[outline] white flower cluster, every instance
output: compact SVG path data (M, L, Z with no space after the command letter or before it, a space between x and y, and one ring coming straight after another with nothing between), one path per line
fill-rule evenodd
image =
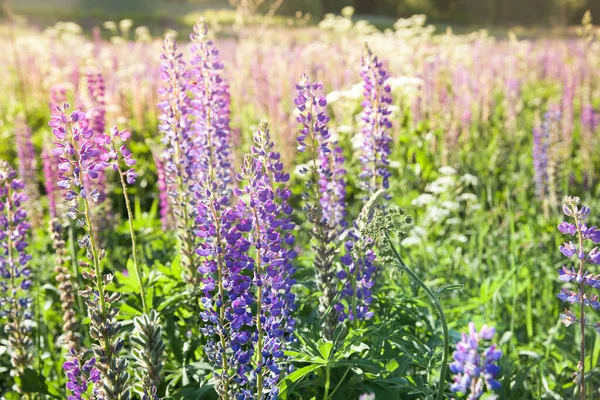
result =
M462 231L455 229L447 229L453 226L460 225L462 221L460 213L467 210L472 211L479 209L480 205L477 200L477 196L468 190L479 183L478 178L470 174L459 175L453 167L445 166L439 169L440 176L434 181L427 185L424 192L413 200L412 204L416 209L413 213L415 217L415 224L408 237L401 242L403 246L425 246L430 245L440 237L458 243L466 243L469 238L463 233L455 233ZM446 233L451 231L455 232L447 236Z

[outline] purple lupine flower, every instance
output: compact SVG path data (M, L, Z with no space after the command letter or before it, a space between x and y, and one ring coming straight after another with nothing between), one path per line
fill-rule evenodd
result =
M363 167L359 176L361 187L368 197L379 189L388 189L391 173L389 169L389 157L391 153L391 147L392 139L390 135L392 124L389 118L390 113L389 106L392 102L390 86L386 82L388 75L381 61L373 54L366 44L363 55L361 75L364 83L364 101L362 102L363 110L361 117L364 124L362 131L363 136L361 150L360 161Z
M18 374L22 374L31 361L31 352L32 340L29 333L30 329L29 321L32 319L31 300L28 295L28 291L32 284L28 263L31 257L26 250L28 246L27 239L30 228L27 212L24 207L28 197L24 194L25 184L17 178L17 174L7 162L0 160L0 246L1 250L0 255L0 317L4 317L5 324L4 331L9 335L8 349L13 367Z
M563 94L561 107L562 125L562 140L569 144L572 139L574 98L577 87L576 83L576 79L573 72L569 71L565 75L563 83Z
M164 164L159 155L153 153L153 158L155 163L157 174L157 186L159 193L159 206L162 226L166 231L170 226L170 209L168 193L168 186L167 186L165 173Z
M455 374L454 378L454 382L451 386L451 391L466 394L468 400L473 400L478 399L484 394L485 390L492 391L498 390L501 386L500 382L496 379L500 372L500 368L496 364L502 355L502 351L493 344L485 349L480 348L481 341L490 341L493 337L495 333L495 329L484 325L478 333L472 321L469 325L469 330L468 334L462 332L461 339L456 346L456 350L453 354L454 361L450 365L451 372Z
M302 126L297 139L299 152L305 152L308 146L311 155L313 175L315 175L310 183L316 190L321 189L315 195L319 202L324 222L334 229L344 228L348 225L345 219L347 214L345 197L346 193L346 187L343 149L335 143L331 143L331 135L327 124L329 120L326 110L327 102L322 93L322 85L318 82L311 83L307 75L303 74L299 82L296 86L297 96L294 101L299 112L297 120Z
M66 388L69 393L68 400L86 400L89 385L99 382L100 378L100 374L95 365L97 360L93 357L81 365L80 357L73 348L70 351L70 361L65 361L63 364L63 368L67 376L68 381L66 385Z
M547 169L548 161L548 131L536 125L533 129L533 162L535 178L536 191L539 199L544 199L547 191L548 173Z
M192 127L199 151L202 176L217 183L220 190L227 190L232 180L233 174L231 164L230 101L229 86L223 75L224 64L220 59L218 50L214 45L213 41L207 39L208 28L206 22L202 20L195 25L190 38L193 43L191 48L192 56L191 63L193 67L191 72L194 83L190 86L194 97L190 104L195 118Z
M105 85L103 75L98 71L94 72L89 70L86 75L87 81L88 94L91 102L91 109L90 107L88 118L91 122L92 128L96 134L103 133L105 128L105 116L106 112L105 91Z
M203 304L202 319L207 323L200 329L209 339L206 346L206 354L221 372L214 372L219 382L217 389L220 394L242 399L259 398L277 398L277 383L283 368L280 363L286 341L292 332L295 321L292 315L295 308L295 295L290 291L295 281L293 277L295 270L291 261L297 254L290 248L294 245L293 224L290 216L292 209L287 202L292 192L285 186L290 177L284 170L279 154L272 151L273 145L265 125L261 124L250 156L246 157L238 178L245 182L244 189L236 189L235 194L244 198L231 207L231 199L221 193L218 186L208 180L202 181L196 195L198 203L196 233L200 240L197 252L201 261L200 271L202 278Z
M103 170L107 168L111 168L116 171L122 170L119 164L122 161L128 168L127 170L122 172L125 177L128 184L134 184L137 177L137 173L133 167L136 163L132 153L124 143L131 137L131 133L126 130L120 130L115 126L113 126L110 131L110 135L102 134L100 140L96 140L97 145L101 150L100 159L103 163ZM118 140L121 144L117 145Z
M283 315L286 321L286 333L290 340L296 322L293 316L296 306L296 296L290 291L296 281L294 277L296 270L291 261L297 256L296 251L289 248L295 243L295 237L291 232L295 226L291 218L292 209L288 202L292 192L286 185L290 178L290 174L285 172L283 163L281 159L281 155L273 150L275 146L271 138L267 123L263 121L259 126L257 132L254 136L254 144L250 149L257 163L262 167L264 175L263 180L265 185L270 185L270 189L277 201L275 202L278 216L278 221L274 223L280 230L279 234L285 244L280 249L277 262L284 283L280 293L285 304Z
M581 114L581 124L584 129L588 132L593 133L597 130L600 125L600 113L596 113L592 105L591 104L587 104L582 107Z
M25 185L25 192L30 201L28 203L28 212L31 218L32 223L37 227L41 220L41 211L39 207L39 183L37 167L37 156L32 141L31 130L24 119L19 116L15 122L15 130L17 157L19 160L19 176Z
M319 313L323 320L323 330L325 338L331 338L336 322L335 312L331 312L335 298L338 293L334 264L336 241L346 226L345 178L343 151L337 145L333 153L330 141L331 135L327 124L329 120L326 110L327 102L322 93L322 85L317 82L312 83L304 73L296 86L297 95L294 101L298 111L297 121L302 125L297 138L298 150L309 154L308 168L303 168L301 172L307 175L306 188L302 195L307 219L311 225L312 247L315 253L314 262L317 286L324 293L319 298Z
M312 159L317 160L319 155L326 155L330 153L328 142L330 138L330 132L327 125L329 118L326 111L327 102L324 96L320 93L323 85L318 82L311 83L307 75L303 74L299 82L296 86L297 96L294 101L299 112L298 121L303 126L297 138L298 144L298 151L304 152L307 146L306 142L308 139L310 149L313 154Z
M587 206L579 206L579 197L566 197L563 207L563 213L572 219L574 223L566 222L559 224L558 228L561 233L575 237L577 245L572 242L564 243L560 248L561 253L574 261L575 266L570 267L564 266L559 269L559 279L564 282L575 282L577 287L577 292L564 287L557 296L561 301L580 305L580 316L565 308L565 312L559 316L561 321L567 327L577 322L580 326L581 332L581 348L585 347L585 338L584 331L587 324L585 313L585 305L595 310L600 309L600 297L596 294L585 293L587 285L597 290L600 286L600 275L595 275L584 270L585 264L600 264L600 252L597 246L589 250L585 245L590 241L594 246L600 242L600 237L596 226L588 227L585 223L591 211ZM576 372L573 374L574 380L578 385L581 393L585 393L585 352L582 350ZM594 325L596 331L600 334L600 322Z
M348 226L347 216L346 191L346 171L344 166L345 160L342 147L332 142L333 149L328 156L324 155L320 158L321 166L321 171L330 171L329 177L321 173L319 180L321 195L320 201L323 211L323 216L329 221L329 225L341 231Z
M98 361L97 368L102 378L102 384L96 388L106 400L115 400L119 398L128 398L129 392L127 361L117 355L124 343L123 338L119 337L120 324L117 320L118 310L112 305L120 299L119 293L108 293L105 288L112 282L113 274L102 274L103 250L99 248L95 233L91 215L90 200L95 201L98 197L98 188L85 187L83 183L86 179L91 182L98 178L99 172L107 166L101 157L103 153L97 146L106 139L96 138L84 113L76 110L67 115L69 104L64 104L50 120L49 124L56 139L53 154L59 157L59 177L58 186L64 190L66 200L69 204L67 215L73 219L77 219L80 226L85 228L87 234L77 242L86 250L86 254L92 265L83 260L79 260L79 264L84 267L83 277L93 283L94 287L87 286L78 293L84 297L90 321L90 337L97 342L93 347L93 351Z
M165 168L169 190L178 193L184 190L183 196L188 199L193 197L193 189L198 176L197 172L198 164L195 144L190 135L190 124L188 116L189 108L186 92L189 75L182 53L178 50L174 38L167 36L164 41L161 57L160 77L164 84L158 89L162 100L157 106L162 113L159 117L159 129L164 135L161 141L165 146L165 157L166 163ZM182 179L181 188L177 188L177 179Z
M240 240L242 236L240 229L252 229L251 223L241 225L245 228L236 226L236 221L244 216L244 210L226 207L230 200L227 196L220 195L216 184L207 179L201 183L195 194L197 205L195 233L200 240L199 246L196 250L200 263L198 268L201 278L201 290L205 296L201 299L203 310L200 315L205 323L201 328L201 332L208 337L205 349L209 360L222 371L214 374L218 381L217 391L221 394L229 396L235 384L243 386L248 382L245 371L253 355L250 334L246 331L254 325L250 307L254 302L254 296L250 289L252 280L248 273L254 268L253 261L246 254L249 243ZM237 371L235 376L230 375L231 370Z
M327 124L329 120L326 110L327 103L325 97L321 94L322 86L319 82L311 83L307 75L303 74L299 82L296 86L297 96L294 100L299 113L297 120L302 126L297 137L299 152L305 152L308 146L310 154L310 169L312 173L307 184L307 194L314 190L313 198L319 203L310 205L325 224L332 228L346 227L347 223L344 219L346 215L346 206L345 199L346 189L343 150L333 142L335 148L332 152L330 140L331 135Z
M93 181L99 176L99 172L105 167L100 159L100 152L93 138L94 134L84 113L78 110L73 111L70 115L65 114L70 107L66 103L61 107L57 107L58 113L52 117L49 123L56 140L52 155L59 157L59 179L56 185L65 190L65 199L72 203L66 215L75 220L79 214L77 198L80 197L85 199L90 198L97 201L99 193L97 188L89 189L84 188L83 181L89 179Z
M36 155L31 136L31 130L23 119L19 118L15 124L15 132L17 157L19 160L19 176L26 186L32 185L37 188L38 183L36 167Z
M52 150L47 146L42 153L42 158L45 190L48 201L49 214L53 218L57 218L57 195L59 195L59 189L57 185L59 175L58 166L58 158L52 154Z
M257 289L256 298L260 312L256 317L257 323L258 338L254 340L255 352L258 357L251 380L256 383L261 393L264 388L269 394L267 398L277 398L277 383L284 367L280 364L287 336L291 337L295 323L292 313L296 310L295 295L290 291L295 282L294 276L295 270L291 261L297 255L292 249L295 239L291 232L295 226L291 219L292 208L287 202L291 195L291 190L286 186L290 175L284 172L280 154L273 151L274 144L271 140L266 122L262 121L254 138L255 143L252 149L252 155L245 158L239 178L245 182L244 189L237 191L240 196L247 195L250 200L239 202L247 210L244 219L239 225L241 233L251 224L254 228L246 235L255 259L254 278L253 283Z
M42 158L45 190L48 201L49 212L51 217L55 218L58 216L57 211L57 197L59 194L59 188L57 184L59 176L58 166L59 164L59 157L53 154L53 150L52 146L45 146L42 152ZM66 100L66 89L64 85L58 84L52 86L50 91L51 95L50 106L51 115L57 113L57 107L60 107Z
M194 193L197 188L198 179L202 176L200 168L198 145L191 132L190 107L190 100L187 94L187 82L190 75L184 62L182 53L178 51L174 38L168 35L164 40L161 58L160 77L163 82L159 90L162 101L157 105L161 112L159 119L159 129L163 134L162 142L165 147L163 156L166 182L175 224L177 228L182 256L182 264L187 271L184 279L191 284L197 284L197 264L194 252L196 246L194 232L195 199Z
M378 269L375 263L376 256L371 247L372 239L360 235L357 230L353 230L348 233L348 240L344 243L345 253L340 259L344 268L337 273L337 277L343 282L343 286L339 300L335 307L340 322L345 321L347 319L351 321L369 319L373 317L374 313L368 309L373 299L373 290Z
M576 283L578 287L578 291L576 292L564 287L557 296L561 301L573 304L583 304L587 306L591 306L594 310L600 308L600 303L598 300L598 295L592 295L583 291L586 285L596 289L600 289L600 275L595 275L583 269L584 263L595 264L600 264L600 253L597 246L587 252L583 244L589 242L596 244L600 243L600 230L595 226L589 227L583 222L587 220L590 213L590 209L584 206L578 207L579 199L575 197L567 197L563 208L564 214L574 219L574 223L564 222L558 225L558 230L563 234L575 237L578 245L570 241L565 243L559 248L562 254L569 259L574 258L579 267L577 271L574 267L563 266L558 270L560 280L567 283L572 282Z
M104 138L106 106L105 97L105 86L104 79L101 73L89 71L86 75L87 81L88 94L90 99L91 106L87 114L87 119L92 122L90 128L93 130L98 149L102 152L104 149ZM97 176L93 182L88 182L87 177L84 183L88 189L94 185L98 191L98 199L94 203L101 203L105 201L107 196L107 180L104 169L100 169Z
M561 115L556 106L551 105L548 111L544 115L544 119L541 125L533 128L533 162L535 177L536 191L539 198L544 201L547 197L554 205L556 201L556 185L558 161L556 148L559 144L560 140L558 129L558 125Z

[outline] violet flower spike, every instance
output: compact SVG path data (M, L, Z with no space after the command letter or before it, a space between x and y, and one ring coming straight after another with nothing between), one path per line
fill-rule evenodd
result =
M388 75L381 61L371 51L365 43L365 49L363 54L361 76L364 82L364 101L362 102L363 110L361 117L364 125L362 130L363 138L361 149L360 162L364 166L359 176L362 188L367 198L379 189L388 189L391 173L389 169L389 157L391 153L392 139L390 133L392 126L389 116L392 112L388 109L392 102L391 89L386 82Z
M191 48L192 56L191 63L193 67L191 71L194 82L190 87L194 97L190 104L194 120L192 126L198 151L201 177L209 179L218 184L218 188L222 191L229 190L233 176L231 161L230 97L228 84L223 73L224 65L219 56L219 52L212 40L207 38L208 27L205 21L201 19L195 26L190 38L193 44Z
M198 284L196 255L194 251L197 246L194 231L194 218L196 211L196 202L194 194L197 188L198 177L202 176L200 165L200 158L197 140L191 130L191 112L190 99L187 95L189 72L173 37L167 36L164 41L161 57L160 77L163 83L159 89L161 100L158 106L161 112L159 119L159 129L163 135L164 154L163 154L165 177L173 218L178 231L182 256L182 264L186 270L184 278L189 284L194 286Z
M60 195L57 183L59 179L58 162L58 157L54 156L50 147L46 147L42 153L42 157L44 181L44 185L48 202L48 209L51 218L55 218L58 216L57 211L57 196Z
M579 206L580 201L578 197L566 197L563 207L564 214L571 218L573 222L563 222L558 225L558 230L563 234L575 237L575 243L569 241L560 246L561 253L566 257L575 261L573 266L564 266L559 269L559 280L568 283L572 281L576 284L577 292L564 287L557 296L561 301L579 305L580 309L579 315L567 309L560 316L560 320L567 327L575 323L579 323L580 333L580 359L577 370L574 374L574 382L578 384L582 399L585 398L585 330L586 326L585 307L590 307L595 310L600 309L600 297L596 294L586 293L586 286L596 289L600 287L600 275L595 275L583 269L585 264L600 265L600 252L597 246L590 249L585 244L590 243L596 246L600 241L600 234L596 226L589 227L584 223L589 217L591 210L585 206ZM596 325L596 330L600 333L599 325Z
M280 154L273 151L274 144L271 140L267 124L262 121L254 138L251 156L246 156L239 177L246 183L242 192L250 197L248 203L240 202L246 209L245 220L252 221L253 229L248 235L254 254L254 283L257 293L256 298L258 310L256 317L257 338L253 340L255 347L254 374L250 376L257 388L256 398L263 398L263 394L268 393L267 398L276 398L278 394L277 383L284 368L281 362L287 339L293 332L295 321L293 314L296 309L295 296L291 291L295 281L294 277L295 269L290 261L297 255L292 248L295 241L293 234L294 224L291 220L292 209L287 202L292 193L286 185L290 175L284 172Z
M231 397L236 383L243 386L247 383L245 367L253 356L249 334L243 332L253 325L253 319L248 307L255 302L253 296L249 289L251 285L251 278L241 272L247 269L251 270L252 264L246 260L244 246L248 245L238 241L242 235L236 232L234 222L243 215L243 211L227 208L229 200L226 196L218 196L218 186L209 180L201 181L195 194L197 206L195 232L200 241L196 251L199 261L198 270L201 282L200 290L204 293L201 301L203 310L199 315L205 323L200 330L207 338L205 349L208 359L218 370L213 373L218 382L216 391L223 397ZM236 375L230 375L231 370L237 371Z
M343 154L338 147L332 153L328 125L329 119L326 109L327 103L322 91L322 85L318 82L310 82L309 77L303 74L296 86L297 95L294 101L298 112L297 121L301 124L297 138L299 151L309 153L308 167L302 172L306 175L305 190L302 195L307 220L311 224L312 248L315 253L314 261L317 287L324 294L319 297L319 314L323 321L323 330L325 338L331 338L336 322L336 315L332 311L334 300L338 293L333 264L336 252L336 240L344 229L346 212Z
M159 155L153 152L153 158L155 163L157 174L157 185L159 193L158 196L160 213L162 226L164 230L170 229L171 224L171 220L170 216L171 212L169 203L168 188L166 181L165 169L164 164Z
M25 184L18 178L14 169L5 161L0 161L0 246L5 250L0 253L0 316L5 318L4 330L8 335L8 352L11 358L11 364L17 374L21 375L32 361L32 341L29 322L32 318L31 305L32 301L29 296L29 290L32 285L31 274L28 264L31 258L27 251L28 244L27 240L30 228L28 217L25 207L28 199L24 192Z
M87 81L88 93L91 103L87 118L91 123L91 127L94 133L95 140L98 147L102 152L104 149L104 144L107 140L104 132L105 130L106 118L105 85L103 75L98 71L88 71L86 75ZM93 202L98 203L104 202L107 198L107 180L104 169L98 170L98 175L94 182L84 181L85 185L90 187L95 186L98 191L97 199Z
M105 254L98 246L91 215L90 201L97 199L98 192L97 188L86 188L83 183L86 179L91 182L98 178L98 172L106 168L106 161L101 160L105 154L97 145L105 142L105 137L95 137L84 113L78 110L67 114L70 105L66 104L57 108L57 112L51 119L49 123L56 138L53 154L59 157L59 179L58 186L64 190L66 202L70 204L67 214L70 218L78 220L79 225L86 229L86 235L77 242L86 250L86 254L92 265L82 260L78 261L84 269L83 277L95 286L87 286L78 293L85 298L90 324L90 336L97 344L92 349L98 361L97 368L103 378L98 390L106 400L115 400L128 397L130 392L128 383L127 360L118 356L118 352L123 346L123 338L119 336L120 324L117 320L118 309L112 305L120 299L119 293L108 294L105 287L112 282L113 274L102 274L101 261Z
M467 399L472 400L479 399L486 391L498 391L501 387L500 382L496 379L500 372L500 368L496 364L503 354L494 344L485 349L480 348L482 341L490 341L493 337L495 333L494 329L484 325L479 333L472 322L469 325L469 334L462 333L462 338L456 345L456 350L453 354L454 361L450 365L451 372L455 374L454 378L454 382L451 386L451 391L461 393L468 395Z
M87 400L88 398L87 393L90 383L92 386L100 381L100 374L95 366L96 362L96 359L92 357L82 365L80 360L81 356L78 355L75 350L71 349L70 352L71 360L63 362L63 367L68 379L66 386L67 392L71 392L67 400Z

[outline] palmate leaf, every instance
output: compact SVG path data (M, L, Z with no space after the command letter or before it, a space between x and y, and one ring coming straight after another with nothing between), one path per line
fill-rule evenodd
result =
M283 381L281 381L279 385L280 393L282 395L295 386L308 374L319 369L324 366L321 364L311 364L313 365L308 365L297 370L293 372L289 375L285 377Z
M173 395L166 398L163 400L210 400L217 399L218 397L212 386L207 385L200 388L192 388L194 387L187 388L183 388L174 393Z
M29 368L24 371L24 374L16 378L20 380L20 385L26 393L33 393L42 394L50 396L54 398L60 399L61 397L53 386L49 387L47 383L47 378L43 376L38 372L30 368Z
M319 352L321 356L321 358L328 361L331 360L332 352L334 348L334 346L332 342L321 340L318 347L319 348Z

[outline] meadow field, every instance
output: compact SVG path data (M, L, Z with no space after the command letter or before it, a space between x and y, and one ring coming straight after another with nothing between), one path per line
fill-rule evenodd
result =
M193 6L163 4L146 26L122 16L88 27L85 19L105 17L90 10L80 22L46 23L40 8L37 26L10 17L0 28L0 322L0 399L46 400L211 399L600 399L600 249L600 232L594 224L600 220L600 34L589 13L564 36L538 34L528 40L509 30L492 35L484 29L466 33L437 29L421 14L376 26L343 8L341 15L326 14L318 24L301 12L294 17L261 16L242 26L232 10L194 12ZM37 3L24 0L15 10L37 9Z

